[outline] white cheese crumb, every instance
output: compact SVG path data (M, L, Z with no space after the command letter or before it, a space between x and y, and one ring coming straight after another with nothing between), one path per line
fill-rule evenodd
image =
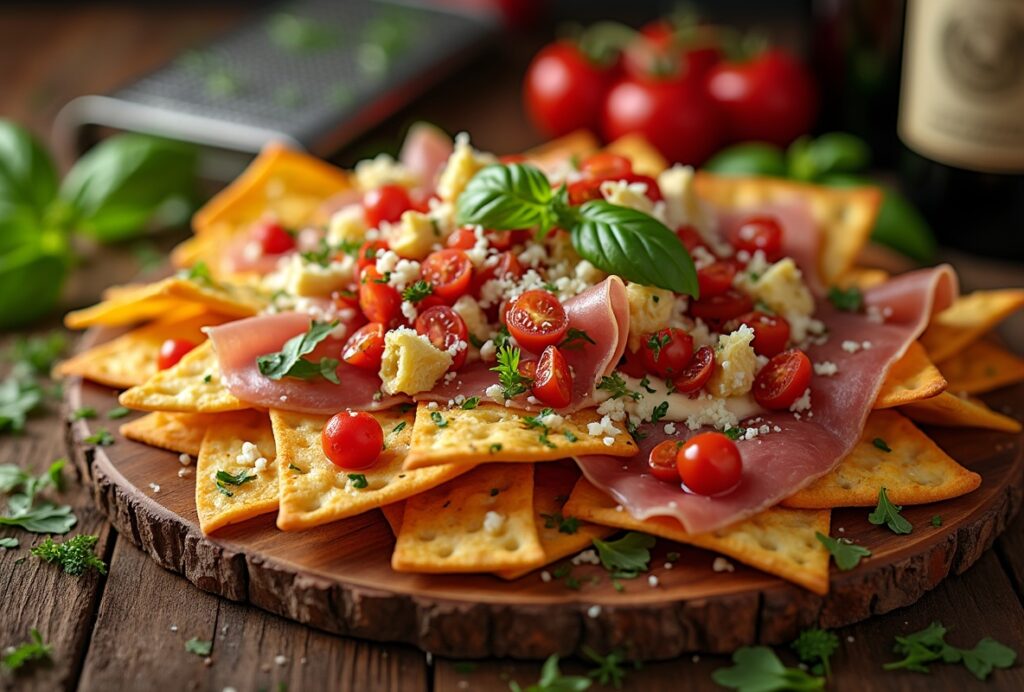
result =
M541 580L545 583L549 583L552 579L551 573L545 570L540 573Z
M287 659L284 655L278 654L274 660L277 666L283 666L287 664Z
M483 528L486 533L493 535L497 535L502 529L505 523L506 517L502 514L492 511L488 511L485 515L483 523Z
M587 612L587 616L595 620L600 614L602 609L600 605L595 604L588 608Z
M669 562L665 562L663 566L664 570L670 570L674 567L673 563Z
M821 361L813 364L815 374L822 376L832 376L838 373L838 367L834 362L828 361Z
M677 431L675 423L670 422L665 424L664 429L664 433L667 435L674 435Z
M802 394L789 408L790 411L799 412L805 411L811 409L811 397L810 388L807 388Z
M149 486L153 493L159 493L161 489L160 485L150 482Z
M191 456L186 453L181 453L179 456L179 463L183 466L187 466L191 465L192 461Z
M255 463L256 459L260 457L259 449L255 444L249 441L243 441L241 451L236 457L236 462L242 465L251 466Z
M192 469L186 468L179 469L177 474L179 478L184 478L188 477L192 475Z
M714 572L733 572L735 569L734 565L724 558L722 557L717 557L713 560L712 568Z
M606 446L613 446L615 442L615 438L610 436L605 436L602 440L603 444Z
M573 565L590 564L596 565L600 564L600 560L595 550L589 549L581 552L572 558L571 562Z
M177 625L173 625L173 623L170 627L170 631L175 632L179 631Z
M503 398L503 390L501 386L497 384L488 386L485 390L485 395L490 398L496 401L501 401Z
M259 457L254 463L254 469L257 474L260 473L266 469L268 461L265 457Z
M853 354L857 352L861 349L861 345L857 342L850 340L844 340L841 344L842 350L848 353Z
M652 574L648 576L648 583L651 588L656 588L659 584L659 580L657 576Z

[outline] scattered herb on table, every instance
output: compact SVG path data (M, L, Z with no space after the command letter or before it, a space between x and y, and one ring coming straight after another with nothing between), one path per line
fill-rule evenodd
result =
M816 675L831 676L830 663L830 658L835 652L839 645L839 638L832 632L816 628L810 628L800 632L797 638L792 642L791 647L802 662L811 666L811 672Z
M869 523L876 525L887 525L895 534L908 534L912 532L912 524L900 514L902 507L892 504L888 498L886 487L880 487L876 509L868 515Z
M551 655L543 664L539 681L525 688L521 687L517 681L509 681L509 688L511 692L582 692L592 687L592 681L589 677L563 675L559 668L559 659L558 655Z
M92 407L81 407L76 409L71 413L70 420L75 421L94 419L98 416L97 411Z
M108 410L107 415L108 420L117 420L128 416L131 412L128 408L120 406Z
M12 374L0 381L0 433L9 431L18 432L23 431L28 414L36 409L42 401L42 389L34 382Z
M3 666L9 670L16 671L31 663L50 659L52 652L52 647L44 642L40 633L36 628L31 628L30 633L30 640L6 651L2 659Z
M934 622L922 630L905 636L897 636L894 651L905 658L885 664L882 669L889 670L904 669L924 673L930 672L929 665L936 662L961 663L980 680L986 680L994 668L1007 668L1013 665L1017 655L1014 650L989 637L982 638L972 649L961 649L945 642L946 629L940 622Z
M98 540L98 536L82 534L71 538L62 543L55 542L48 536L43 543L31 548L31 554L50 564L57 563L68 575L79 576L89 569L94 569L101 574L107 574L107 565L94 553L94 548Z
M20 545L20 540L14 537L2 537L0 540L0 547L8 550L17 549Z
M832 556L837 567L843 571L848 571L856 567L863 557L868 557L872 554L867 548L854 544L851 540L844 538L835 539L816 531L816 537L826 548Z
M207 657L212 653L213 642L209 640L201 640L195 637L193 637L186 641L184 646L186 651L201 657Z
M733 667L716 669L712 675L713 681L722 686L742 692L770 692L778 690L788 690L797 692L823 690L825 685L825 678L814 676L799 668L786 667L770 648L761 646L739 648L732 656Z
M83 441L88 444L103 446L110 446L114 444L115 440L110 432L105 429L100 429L95 433L86 437Z
M27 337L19 337L5 354L6 359L13 363L15 370L26 375L47 376L67 347L68 341L66 334L60 331L52 331L43 335Z
M620 689L627 673L622 664L627 660L621 651L613 651L603 657L589 646L584 646L581 650L585 658L598 666L587 673L588 677L605 686L611 685L616 689ZM640 662L634 662L634 668L640 669Z
M930 522L933 527L941 527L943 523L943 518L939 515L935 515L931 518Z
M612 541L605 541L597 538L593 538L593 544L597 550L602 565L610 572L614 578L635 578L639 573L647 570L650 562L650 549L656 544L656 539L652 536L637 532L629 532L620 538Z

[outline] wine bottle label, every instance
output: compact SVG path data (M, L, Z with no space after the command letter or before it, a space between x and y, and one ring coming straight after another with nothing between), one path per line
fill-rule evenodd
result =
M1024 173L1024 0L908 0L898 132L903 143L923 156L948 165L981 172Z

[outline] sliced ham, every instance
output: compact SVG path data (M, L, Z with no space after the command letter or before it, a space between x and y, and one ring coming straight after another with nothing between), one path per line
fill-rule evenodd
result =
M565 302L570 328L584 330L596 344L580 341L575 342L581 347L563 349L563 353L574 374L573 403L562 410L571 411L591 405L593 390L601 378L611 373L625 351L629 324L629 307L624 284L618 277L612 276ZM460 395L468 398L474 396L485 397L487 388L498 383L497 373L490 371L491 363L475 362L464 368L449 383L440 383L434 390L416 396L420 400L446 402ZM541 407L528 403L525 395L515 400L515 407L534 409ZM524 354L524 360L537 357Z
M776 412L745 422L749 428L767 425L772 432L737 443L743 459L744 476L738 488L725 496L711 498L684 493L677 485L663 482L646 473L646 461L652 447L666 439L684 440L700 431L688 431L682 422L676 435L666 435L663 424L641 426L638 454L629 459L598 456L576 458L586 478L612 496L638 519L665 515L679 520L688 532L701 533L724 527L774 505L829 471L855 446L888 370L922 332L933 313L950 305L957 295L957 279L951 268L947 265L906 274L865 292L865 304L887 315L885 324L877 324L864 315L839 312L823 299L818 302L816 316L828 325L828 339L824 344L811 346L806 351L812 362L834 362L839 368L834 376L813 376L811 387L811 410L802 413Z
M291 312L248 318L212 328L208 332L217 354L223 380L231 393L241 400L258 407L272 408L309 413L330 414L346 409L361 410L378 410L408 401L408 397L380 395L381 382L378 374L342 362L337 369L340 386L324 380L302 380L291 378L272 380L258 372L257 356L280 351L287 340L308 330L312 319L307 314Z
M427 191L433 191L436 179L453 151L453 143L450 137L436 126L425 123L416 123L409 130L399 155L400 162L418 175Z

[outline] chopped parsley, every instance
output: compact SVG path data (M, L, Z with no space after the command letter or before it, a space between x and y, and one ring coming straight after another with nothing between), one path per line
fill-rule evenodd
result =
M895 534L908 534L912 532L912 524L900 514L902 507L892 504L888 498L886 487L881 487L878 494L878 502L875 510L868 515L869 523L876 525L887 525Z
M210 655L212 651L213 641L201 640L195 637L193 637L185 642L185 650L198 656L202 657L206 657Z
M475 409L478 405L480 401L480 397L474 396L466 399L460 406L462 410L470 410Z
M31 554L50 564L56 563L69 575L78 576L90 569L94 569L101 574L107 574L107 565L94 553L94 548L98 540L98 536L84 534L73 537L62 543L54 542L49 536L40 544L31 549Z
M659 361L661 350L667 346L671 340L671 335L666 331L651 334L646 343L647 347L651 350L654 361Z
M448 426L448 422L438 411L434 411L430 413L430 417L433 422L438 428L443 428Z
M884 439L879 437L875 437L872 441L873 446L882 451L891 454L892 450Z
M109 431L105 429L100 429L95 433L83 439L85 443L101 446L110 446L114 444L115 440Z
M627 396L634 400L638 400L643 396L638 392L628 389L625 381L621 375L617 372L613 372L611 375L602 377L596 388L610 392L610 399L618 399Z
M402 292L402 299L414 303L418 302L433 294L434 290L432 284L422 279L420 279L406 287Z
M38 629L32 628L30 632L30 641L21 644L5 652L1 662L6 669L16 671L31 663L51 659L52 647L44 642Z
M120 406L108 410L107 415L108 420L116 420L128 416L131 412L128 408Z
M930 521L931 525L935 527L941 527L943 523L943 518L939 515L934 515Z
M288 468L299 473L305 473L305 472L302 468L298 466L293 463L289 463Z
M527 392L532 381L519 371L519 366L521 353L519 348L511 346L506 343L497 351L497 359L498 365L490 369L497 372L504 399L508 400Z
M848 571L856 567L862 558L871 556L870 550L855 544L850 540L845 538L834 539L817 531L815 536L826 548L832 556L837 567L843 571Z
M629 532L622 537L613 541L604 541L597 538L593 538L593 544L597 550L602 565L610 572L614 578L635 578L639 573L648 569L650 558L650 549L655 545L656 540L653 536L636 532Z
M839 645L839 639L833 632L816 628L810 628L800 632L797 638L792 642L791 647L802 662L811 666L810 670L813 674L827 677L831 676L830 663L830 658L835 652Z
M586 331L572 327L570 327L561 343L559 344L559 348L566 349L579 349L584 347L584 342L596 345L596 341L593 340Z
M549 440L548 433L545 429L545 432L541 433L538 438L538 441L543 445L550 448L556 448L557 446Z
M392 433L397 433L402 431L407 425L407 421L401 421L397 424L396 424L392 430Z
M205 374L203 378L203 382L206 383L210 383L212 380L212 375L210 374Z
M946 629L940 622L933 622L923 630L908 635L895 637L894 651L905 658L884 664L883 669L888 671L903 669L923 673L930 672L928 665L942 661L948 663L962 663L978 680L985 680L995 668L1009 668L1015 662L1017 655L1014 650L989 637L982 638L972 649L961 649L945 642Z
M863 295L861 291L858 287L854 286L844 289L834 286L829 289L828 296L829 301L839 310L847 312L859 312L863 305Z
M576 533L579 527L579 520L575 517L564 517L561 513L546 514L542 513L541 516L545 521L544 528L557 528L560 533L571 535Z
M736 441L740 439L744 434L744 430L741 428L733 426L726 429L723 433L731 440Z
M244 469L235 474L232 474L226 471L220 470L216 471L216 480L219 482L236 486L240 486L248 482L255 480L256 475L250 475L246 469Z
M644 389L648 393L655 393L656 389L650 386L650 382L649 378L646 374L640 381L640 387Z
M71 413L70 420L73 421L92 419L96 418L98 414L95 408L91 407L81 407L76 409Z
M562 431L562 435L570 442L576 442L579 441L577 437L571 430L567 429Z
M347 476L353 488L358 489L363 489L368 488L369 484L365 474L349 473Z
M650 419L650 423L656 423L664 418L667 414L669 405L667 401L664 401L657 405L652 411Z
M494 454L502 450L502 444L498 443L490 444L489 451L490 454Z

